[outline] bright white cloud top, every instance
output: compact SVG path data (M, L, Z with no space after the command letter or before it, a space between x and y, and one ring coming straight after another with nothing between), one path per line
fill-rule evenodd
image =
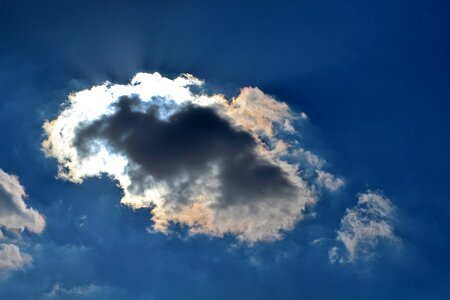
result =
M201 233L219 236L230 233L242 240L251 241L280 239L283 231L290 230L302 218L305 207L316 202L315 188L307 183L300 175L299 161L306 160L305 152L322 162L320 158L296 145L295 139L290 140L284 137L295 134L295 122L303 122L307 119L304 114L294 114L285 103L276 100L256 88L243 88L237 97L228 100L221 94L209 95L203 92L204 82L186 73L174 79L165 78L158 73L137 73L130 84L113 84L109 82L71 94L57 118L43 124L47 139L42 143L45 154L58 160L59 168L59 177L78 183L89 177L106 174L116 181L124 193L120 203L136 208L151 208L154 231L166 232L172 222L188 225L191 233ZM325 185L333 190L344 184L327 173Z
M26 230L35 233L41 233L45 226L45 219L40 213L33 209L26 206L24 201L25 191L23 187L16 176L10 175L0 169L0 273L16 270L31 262L31 256L22 252L20 248L17 244L20 237L20 233ZM15 233L10 237L9 232Z
M373 255L378 245L382 242L398 242L399 238L394 233L393 225L395 213L394 208L390 200L380 193L368 190L367 192L358 195L358 202L356 206L350 209L347 209L345 214L341 221L340 229L338 230L336 239L340 245L332 248L329 252L329 258L332 263L338 262L341 263L353 263L357 261L370 259Z

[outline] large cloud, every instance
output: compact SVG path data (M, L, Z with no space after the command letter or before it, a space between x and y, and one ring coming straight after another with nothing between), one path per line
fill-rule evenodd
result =
M27 253L22 253L20 247L13 243L17 243L17 237L22 231L27 230L34 233L41 233L45 226L45 218L35 210L27 207L23 199L25 195L24 189L19 182L17 177L6 173L0 169L0 258L0 273L13 270L19 269L31 261L31 257ZM4 234L2 230L6 232L13 232L18 233L11 237Z
M314 189L300 176L299 163L301 159L298 153L310 153L300 149L295 138L295 123L306 119L303 114L295 115L285 103L277 101L256 88L243 88L238 96L230 100L219 94L209 95L203 92L203 82L191 75L184 74L174 79L166 78L157 73L138 73L129 84L124 85L108 83L72 94L57 118L44 124L44 128L47 138L42 145L46 155L56 158L59 164L59 177L79 183L87 177L106 174L115 180L123 192L122 203L137 208L151 207L155 230L165 232L171 223L176 222L187 225L192 233L203 233L220 236L227 233L235 234L239 239L250 241L279 239L283 231L291 229L301 218L306 206L316 202Z
M346 214L342 217L340 228L337 232L337 237L338 245L332 248L329 252L330 262L351 263L361 260L366 260L372 257L377 246L381 242L395 242L400 241L393 231L394 214L394 208L390 200L380 193L368 190L367 192L358 195L358 202L355 207L346 210Z

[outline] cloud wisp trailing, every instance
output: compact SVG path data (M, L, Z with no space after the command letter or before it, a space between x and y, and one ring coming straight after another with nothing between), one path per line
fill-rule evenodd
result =
M382 242L398 242L399 239L394 232L393 225L395 213L394 207L389 199L381 193L368 190L367 192L358 195L358 202L355 207L346 210L346 213L341 220L341 224L336 236L337 246L331 248L329 252L329 258L331 263L353 263L358 261L367 260L371 258L375 252L377 246Z
M298 148L295 144L295 122L305 121L303 115L292 112L286 104L276 100L256 88L243 88L237 97L228 100L221 94L209 95L203 92L203 82L191 75L184 74L174 79L165 78L158 73L138 73L129 84L124 85L107 83L72 94L57 118L44 124L44 129L47 136L42 147L47 156L56 158L59 164L59 177L78 183L89 177L106 174L115 180L124 193L120 203L136 208L148 208L152 209L153 230L166 232L171 223L180 223L188 226L191 233L200 233L218 236L230 233L245 241L253 241L279 239L284 231L291 229L302 217L306 207L316 202L315 188L300 175ZM333 181L334 187L341 183Z
M332 191L336 191L343 187L345 183L343 179L334 175L319 169L318 171L317 169L317 183L321 186L325 186L328 190Z
M0 274L19 269L30 263L32 259L30 255L23 252L19 246L20 233L26 230L33 233L41 233L45 226L45 219L40 213L33 209L26 206L24 201L25 191L23 187L16 176L10 175L0 169Z

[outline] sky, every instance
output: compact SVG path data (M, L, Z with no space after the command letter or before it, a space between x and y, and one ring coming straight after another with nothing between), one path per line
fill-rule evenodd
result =
M450 299L450 191L448 170L450 165L450 3L444 1L150 1L0 1L0 277L0 299Z

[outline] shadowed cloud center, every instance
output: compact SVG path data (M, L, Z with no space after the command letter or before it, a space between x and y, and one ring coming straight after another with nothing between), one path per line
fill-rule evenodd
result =
M145 111L134 110L140 103L139 98L122 97L117 105L117 111L111 115L106 115L90 124L80 126L74 145L81 156L87 156L96 151L95 141L99 141L107 145L111 151L126 156L135 167L127 169L131 178L139 184L145 185L145 178L150 175L157 180L164 180L170 185L171 180L183 176L189 178L188 184L210 168L212 164L218 166L218 177L221 194L218 205L223 206L245 204L264 199L292 197L296 190L282 169L256 153L257 143L251 135L234 127L212 109L189 104L183 106L166 120L160 118L158 106L152 106ZM188 193L188 186L184 192Z

